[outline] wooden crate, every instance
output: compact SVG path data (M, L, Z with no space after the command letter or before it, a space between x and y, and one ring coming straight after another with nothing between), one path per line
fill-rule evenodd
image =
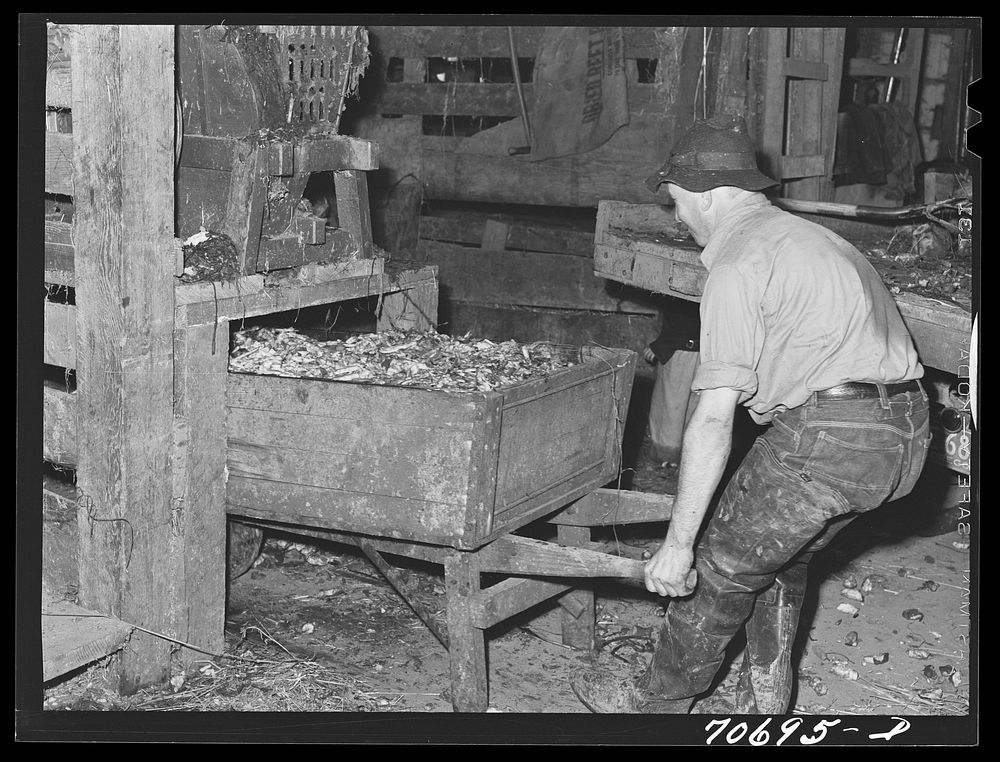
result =
M700 259L700 249L691 240L682 240L672 217L665 207L654 205L634 205L608 201L599 205L594 252L594 272L603 277L642 288L694 301L700 300L708 273ZM906 292L893 296L924 365L954 374L962 367L967 368L972 334L972 317L967 309Z
M627 350L586 347L574 351L582 362L552 374L490 392L455 392L230 373L227 395L228 467L227 503L230 514L471 550L591 492L615 477L620 467L620 446L637 354Z

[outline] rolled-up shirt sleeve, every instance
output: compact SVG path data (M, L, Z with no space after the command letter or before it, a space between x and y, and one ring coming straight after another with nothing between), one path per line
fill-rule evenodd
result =
M720 388L731 388L741 392L740 402L744 402L756 394L758 383L756 369L760 358L763 334L758 295L751 279L745 277L736 267L722 266L712 270L706 284L701 304L700 364L692 384L692 391Z

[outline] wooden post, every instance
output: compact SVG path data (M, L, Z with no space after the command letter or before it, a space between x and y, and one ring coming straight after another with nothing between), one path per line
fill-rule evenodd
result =
M78 464L81 600L87 607L159 633L170 631L170 504L172 424L173 242L174 210L174 27L167 26L84 25L72 28L72 107L74 126L75 273L77 288L77 370L80 419ZM126 694L169 677L170 642L136 631L120 663L120 689Z
M720 54L717 87L713 113L727 113L745 116L747 109L747 68L748 28L743 27L723 28Z
M445 582L447 598L447 618L451 673L452 704L455 711L464 712L484 712L488 707L488 678L487 674L484 631L475 625L475 598L480 590L480 573L477 553L455 551L445 562Z
M226 559L225 467L226 463L226 390L229 341L228 321L191 327L178 327L174 334L174 433L173 498L171 508L171 556L174 562L173 619L179 639L213 653L220 653L224 646ZM206 655L183 648L179 656L184 664Z
M595 615L595 593L589 589L578 589L570 592L563 596L561 613L562 639L564 644L579 650L592 651L595 647L596 620ZM558 529L558 540L562 545L584 546L591 541L591 528L560 525Z
M357 170L343 170L334 173L338 217L340 227L352 235L360 249L362 258L370 258L373 252L372 227L370 215L370 207L366 172Z

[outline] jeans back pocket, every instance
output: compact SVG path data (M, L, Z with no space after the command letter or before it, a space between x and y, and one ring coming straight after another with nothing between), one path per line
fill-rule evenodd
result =
M887 436L872 437L872 432L861 429L844 429L843 438L834 436L826 429L819 431L811 451L803 467L803 476L817 480L837 490L855 510L866 511L878 507L892 494L900 478L904 451L904 446L900 437L881 432ZM856 432L855 442L847 439Z

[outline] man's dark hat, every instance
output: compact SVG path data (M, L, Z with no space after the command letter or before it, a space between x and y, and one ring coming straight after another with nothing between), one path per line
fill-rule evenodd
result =
M662 183L673 183L691 192L703 192L719 186L732 186L756 192L779 183L760 172L757 167L754 148L748 136L745 120L741 116L721 115L705 121L697 121L675 144L667 160L657 173L647 178L645 182L650 191L656 193Z

